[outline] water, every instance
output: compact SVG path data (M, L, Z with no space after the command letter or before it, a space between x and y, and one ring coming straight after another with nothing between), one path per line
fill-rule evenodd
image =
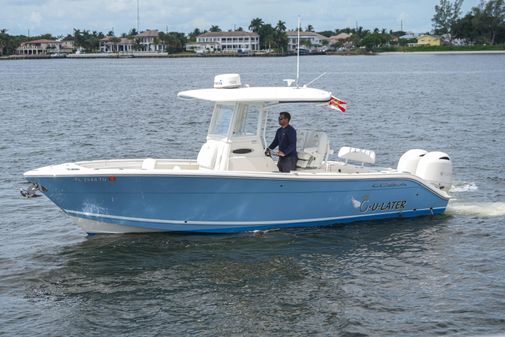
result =
M453 199L445 216L437 217L230 235L116 235L88 237L45 198L21 199L18 190L25 185L21 173L40 166L77 160L140 157L194 158L204 138L210 116L208 103L176 100L177 91L211 86L214 74L240 72L244 83L255 85L278 85L283 78L294 78L295 58L245 58L5 61L0 64L0 335L30 336L35 335L67 336L92 335L150 336L155 335L239 336L383 336L484 335L505 333L505 212L504 133L505 55L387 55L372 57L302 57L301 80L306 83L325 71L329 73L315 84L348 101L348 112L343 114L307 104L301 108L289 106L295 127L327 130L335 149L344 145L375 149L380 166L395 166L400 155L411 147L449 152L454 164ZM269 134L274 135L275 121L271 120ZM281 203L271 207L292 207Z

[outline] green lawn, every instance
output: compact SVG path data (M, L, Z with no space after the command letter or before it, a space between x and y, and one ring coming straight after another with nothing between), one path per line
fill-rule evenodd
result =
M423 52L446 51L476 51L499 50L505 50L505 44L499 44L495 45L484 45L462 46L451 46L447 45L439 46L423 46L401 47L387 47L379 48L374 51L379 52Z

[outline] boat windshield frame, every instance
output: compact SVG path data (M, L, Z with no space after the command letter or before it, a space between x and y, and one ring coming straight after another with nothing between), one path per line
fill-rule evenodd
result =
M228 138L230 131L234 115L237 108L238 103L233 102L229 103L215 103L208 131L208 138Z
M208 131L207 139L232 139L258 137L264 134L266 125L267 115L266 106L265 102L219 102L214 105L213 112Z

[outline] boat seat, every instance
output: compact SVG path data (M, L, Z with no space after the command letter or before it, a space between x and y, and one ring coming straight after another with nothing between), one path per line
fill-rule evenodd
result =
M367 163L374 164L375 162L376 156L374 151L370 150L356 148L345 146L340 149L338 153L338 157L345 160L346 164L349 160L361 162L363 166L365 162Z
M326 160L331 151L327 134L323 132L317 132L305 130L299 130L297 133L297 152L298 156L297 167L304 168L319 168L324 160Z
M229 144L225 142L213 140L209 140L204 144L203 144L197 157L197 162L200 168L215 170L226 170L228 163L230 148Z

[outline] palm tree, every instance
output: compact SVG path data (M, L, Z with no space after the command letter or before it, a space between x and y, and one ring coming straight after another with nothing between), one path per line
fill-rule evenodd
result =
M129 38L133 38L131 37L138 35L138 33L136 29L134 28L133 28L129 31L128 36Z
M8 41L7 29L3 29L1 30L0 31L0 55L3 55L4 50L7 45Z
M222 31L219 26L215 25L212 25L209 30L211 32L220 32Z
M288 46L288 38L286 32L286 25L284 21L279 20L275 28L274 38L274 42L276 49L282 53L284 53Z
M83 38L80 30L74 28L74 43L75 47L83 47Z
M265 25L262 25L260 30L258 33L260 36L261 49L271 49L274 38L275 30L272 26L271 24L264 24Z
M197 36L202 34L202 33L199 28L195 28L192 32L188 34L190 41L196 41L196 38Z
M313 26L309 24L306 29L306 32L314 32L314 30Z
M264 24L263 20L260 18L256 18L252 20L249 26L249 30L253 32L257 33L259 32L261 28Z
M286 30L286 23L283 21L279 20L276 26L276 30L279 32L285 32Z

